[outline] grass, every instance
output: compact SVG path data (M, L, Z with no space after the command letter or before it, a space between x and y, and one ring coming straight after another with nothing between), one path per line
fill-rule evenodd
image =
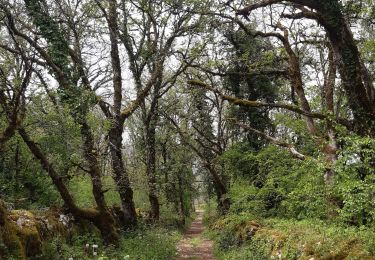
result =
M69 183L69 188L72 194L74 194L75 199L78 206L83 207L91 207L95 206L95 202L92 191L92 187L91 180L89 176L84 175L82 176L76 176L71 179ZM121 205L121 201L118 193L116 190L116 186L113 180L110 176L105 176L102 178L103 186L103 190L109 190L105 194L105 198L108 205Z
M180 232L176 230L170 230L160 227L144 226L144 227L132 232L123 235L120 244L118 248L104 246L101 242L99 237L94 235L76 236L73 239L71 244L67 244L62 240L58 238L46 245L43 254L39 259L67 259L71 258L76 259L93 259L92 249L92 245L97 245L98 247L97 251L98 255L95 259L107 260L112 259L152 260L167 259L173 259L176 255L176 245L182 236ZM90 244L88 253L84 250L86 244Z
M197 247L201 242L202 244L202 239L199 237L194 237L196 238L191 238L189 241L189 242L194 248Z
M131 236L125 237L122 241L121 245L122 255L129 255L130 259L149 260L156 259L173 259L176 254L176 244L182 237L180 233L176 231L169 231L163 228L155 228L136 233Z

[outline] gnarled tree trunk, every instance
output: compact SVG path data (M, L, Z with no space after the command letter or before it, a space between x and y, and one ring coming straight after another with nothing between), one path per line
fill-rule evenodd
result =
M101 189L100 175L96 176L97 172L92 174L92 180L94 197L98 205L98 209L83 209L78 207L63 180L63 179L51 164L46 156L36 143L32 140L25 130L22 128L18 130L21 137L35 157L35 158L39 160L43 169L47 172L63 200L66 207L71 214L77 219L83 219L91 222L100 230L104 243L117 245L119 241L119 236L115 227L116 223L112 215L105 204L103 191Z

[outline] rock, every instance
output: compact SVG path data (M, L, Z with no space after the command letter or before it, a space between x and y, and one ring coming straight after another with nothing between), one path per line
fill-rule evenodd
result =
M42 243L38 228L38 224L36 219L32 213L28 211L22 210L12 210L9 214L8 218L10 222L14 224L16 234L19 239L22 246L20 250L24 251L21 253L27 257L36 256L42 252Z
M31 212L26 210L9 210L4 202L0 199L0 242L3 246L0 247L0 259L7 259L12 257L12 259L30 259L34 258L42 253L42 241L52 237L57 234L61 234L64 236L66 233L66 228L59 220L59 214L55 212L51 211L42 212L39 216L35 215Z
M259 229L260 227L259 223L258 223L255 221L250 221L244 223L237 228L237 235L240 241L243 242L249 240L253 239L252 238Z
M0 199L0 243L4 245L4 246L0 248L0 259L6 259L9 255L13 256L17 256L18 258L25 259L26 257L25 253L23 249L23 246L19 238L16 234L16 225L9 221L8 216L9 213L5 203Z

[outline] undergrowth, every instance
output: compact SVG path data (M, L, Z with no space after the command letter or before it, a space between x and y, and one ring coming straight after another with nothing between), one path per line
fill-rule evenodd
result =
M375 259L375 229L371 229L367 227L348 227L330 224L317 220L290 220L273 218L269 219L255 220L254 216L247 214L235 215L231 214L227 216L219 218L209 224L210 230L207 234L215 241L215 252L219 260L246 259L324 259ZM251 225L255 231L251 232Z
M350 137L341 140L346 146L340 153L334 168L335 176L335 183L329 186L324 183L325 165L315 160L299 161L272 145L256 152L242 147L234 147L221 156L226 168L226 173L232 177L229 190L231 205L229 213L225 216L218 216L211 205L207 206L205 223L209 228L208 235L215 241L215 249L218 259L318 259L375 259L375 225L374 195L375 190L374 165L375 159L374 140L368 138Z
M119 247L106 246L101 243L100 237L94 234L87 234L83 236L78 235L73 237L69 243L62 239L57 237L52 241L45 245L43 255L37 259L41 259L95 259L129 259L146 260L173 259L176 254L176 244L181 238L181 234L177 229L172 230L157 226L151 226L147 225L138 228L137 230L125 233L121 239ZM97 247L97 256L94 256L93 245ZM86 250L86 245L88 246Z

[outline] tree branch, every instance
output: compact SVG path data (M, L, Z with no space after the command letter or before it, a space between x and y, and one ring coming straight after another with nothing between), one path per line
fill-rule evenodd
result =
M279 140L264 133L256 129L244 124L241 123L237 123L235 124L246 130L248 130L267 140L276 145L281 147L285 148L291 152L293 156L297 158L297 159L304 160L306 159L306 156L296 150L296 149L293 145L283 141Z
M323 119L327 119L327 116L323 114L311 112L311 113L301 109L298 107L294 105L281 103L269 103L258 101L254 101L236 98L231 96L225 95L218 90L200 81L196 80L189 80L188 83L189 84L196 86L202 87L206 89L216 93L223 99L233 104L246 107L266 107L281 108L306 116L314 118Z

